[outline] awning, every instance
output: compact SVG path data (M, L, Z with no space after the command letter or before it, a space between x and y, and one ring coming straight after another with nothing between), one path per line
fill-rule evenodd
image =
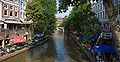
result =
M17 24L23 24L21 22L13 21L3 21L6 23Z
M15 42L13 43L22 42L26 42L26 39L23 38L19 36L15 38L10 40L10 42Z
M105 45L101 45L97 46L93 46L93 50L97 53L99 52L112 53L116 53L116 51L113 47Z

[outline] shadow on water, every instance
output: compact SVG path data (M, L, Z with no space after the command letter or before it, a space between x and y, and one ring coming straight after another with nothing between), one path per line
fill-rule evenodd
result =
M77 45L75 43L73 39L69 36L64 35L64 33L60 32L55 32L50 40L42 45L36 46L36 47L25 52L11 58L4 61L2 62L89 62L87 58Z
M71 36L66 35L67 39L65 39L65 41L69 41L70 42L65 42L67 49L66 47L67 51L69 51L67 54L71 57L69 58L76 60L76 62L89 62L89 60L84 54L75 42L71 37Z

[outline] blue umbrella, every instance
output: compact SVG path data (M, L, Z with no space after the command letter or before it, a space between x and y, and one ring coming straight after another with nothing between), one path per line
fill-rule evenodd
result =
M91 37L92 40L98 40L95 38Z
M88 40L88 41L92 39L88 36L81 38L87 40Z
M77 38L83 38L84 36L85 35L81 35Z
M93 49L96 53L101 52L100 46L93 46Z
M116 51L113 47L105 45L101 45L97 46L93 46L93 50L97 53L99 52L112 53L116 53Z
M36 37L40 37L44 34L35 34L37 35L33 35Z

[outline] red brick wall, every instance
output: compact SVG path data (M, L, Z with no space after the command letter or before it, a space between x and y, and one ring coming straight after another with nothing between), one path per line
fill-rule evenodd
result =
M19 19L19 11L19 6L17 6L10 4L6 3L2 3L2 9L3 7L2 12L2 17L8 18L12 18ZM7 8L8 12L8 16L5 16L4 13L5 7L4 9L4 4L7 4L8 6L8 10ZM10 5L13 6L13 17L10 17ZM15 17L15 6L16 7L18 7L18 11L17 10L16 12L18 12L18 13L18 17Z

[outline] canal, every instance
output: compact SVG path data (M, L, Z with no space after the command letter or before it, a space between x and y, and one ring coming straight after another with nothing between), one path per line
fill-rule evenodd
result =
M2 62L89 62L89 60L80 49L71 37L67 35L63 35L65 34L57 31L53 34L53 35L51 39L47 42L42 45L37 46L32 49L29 50L25 52L15 56L4 61Z

